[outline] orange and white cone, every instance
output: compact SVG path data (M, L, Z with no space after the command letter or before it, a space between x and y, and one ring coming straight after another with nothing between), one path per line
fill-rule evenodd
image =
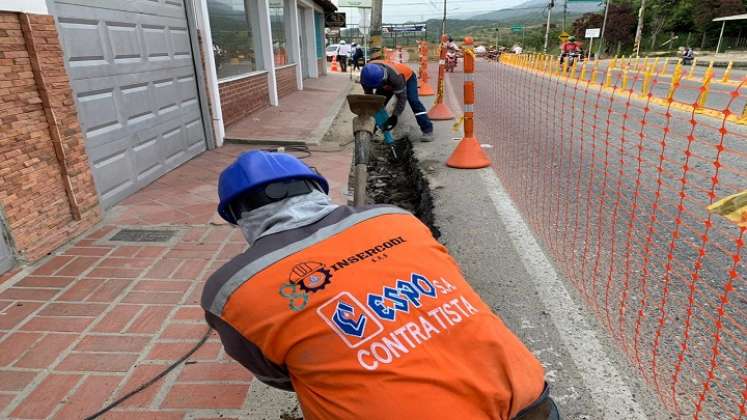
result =
M473 48L473 37L465 37L465 44L464 71L465 76L464 87L464 136L457 147L448 159L446 165L453 168L468 169L475 169L487 167L491 164L485 152L482 148L474 133L474 80L475 56Z

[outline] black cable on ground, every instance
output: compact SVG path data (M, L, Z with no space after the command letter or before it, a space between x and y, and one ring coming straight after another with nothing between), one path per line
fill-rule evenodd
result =
M95 419L109 411L128 399L152 385L185 361L203 345L204 345L213 329L209 327L204 335L196 345L188 352L154 377L146 382L142 384L132 391L108 405L96 413L85 418L84 420L91 420Z

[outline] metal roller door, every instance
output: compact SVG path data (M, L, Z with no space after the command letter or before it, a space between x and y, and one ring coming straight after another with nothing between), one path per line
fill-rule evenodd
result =
M184 0L49 0L51 12L55 17L63 46L67 69L76 98L81 123L97 189L103 205L109 207L205 150L206 144Z

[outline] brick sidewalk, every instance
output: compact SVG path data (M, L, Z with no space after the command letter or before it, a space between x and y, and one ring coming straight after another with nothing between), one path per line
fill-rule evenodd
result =
M0 285L0 418L35 418L80 419L131 390L180 357L200 339L207 329L199 303L203 282L215 269L246 247L239 231L224 223L215 213L217 175L247 146L227 145L220 149L207 152L170 173L110 210L104 223L69 246L25 271ZM226 356L214 334L196 354L157 383L102 418L111 419L169 419L248 418L251 374ZM333 200L343 204L351 153L349 148L343 152L314 154L306 160L330 180ZM110 241L111 236L124 227L174 230L177 234L169 243L143 244Z

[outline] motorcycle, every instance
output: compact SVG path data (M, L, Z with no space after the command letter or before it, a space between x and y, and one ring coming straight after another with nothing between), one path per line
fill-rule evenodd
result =
M684 65L688 65L692 64L693 60L694 60L694 56L692 52L693 51L687 52L686 50L686 52L682 54L682 64Z
M446 59L446 71L454 72L455 67L456 69L457 63L457 59L458 61L457 54L454 52L447 52Z
M570 68L574 63L577 59L581 63L584 59L584 54L579 51L575 52L565 53L562 53L560 58L560 62L561 66L563 64L566 57L567 57L568 61L568 68Z

